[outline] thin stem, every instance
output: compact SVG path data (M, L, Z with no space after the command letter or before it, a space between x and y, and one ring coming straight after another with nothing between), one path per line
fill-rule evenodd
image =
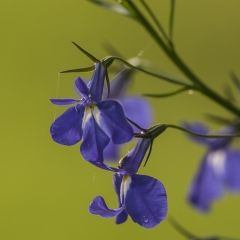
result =
M109 56L102 60L108 65L111 65L107 62L109 61L118 60L125 64L127 66L133 69L135 69L150 75L152 76L166 80L169 82L176 84L185 86L191 88L195 88L194 86L189 84L186 82L181 82L172 78L158 74L154 73L151 72L135 66L133 65L121 58L116 56Z
M169 37L171 44L173 41L173 30L174 22L175 6L175 0L171 0L171 7L170 11L169 26Z
M152 18L154 22L165 39L170 43L170 41L164 29L154 14L150 8L144 0L140 0L140 1L147 11Z
M232 134L222 135L216 134L218 135L212 134L210 135L200 134L190 131L182 127L176 125L168 124L163 124L168 128L173 128L187 133L195 136L207 138L227 138L240 137L240 134ZM160 126L162 125L161 123Z
M177 230L177 231L188 239L192 239L199 240L200 238L187 230L183 227L172 217L168 217L167 219L175 230Z

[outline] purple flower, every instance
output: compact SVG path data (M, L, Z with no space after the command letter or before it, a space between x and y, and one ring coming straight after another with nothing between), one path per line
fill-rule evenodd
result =
M105 74L106 76L106 70L102 63L95 63L95 70L91 80L87 85L79 76L75 81L75 85L77 89L82 95L82 99L78 100L72 99L49 99L53 104L60 105L64 105L75 104L75 106L69 108L51 124L50 132L54 141L61 144L71 146L83 139L80 150L84 158L89 161L98 161L103 162L103 150L108 144L110 140L116 144L121 144L130 141L133 136L133 130L131 126L127 121L121 106L117 101L111 100L102 101L102 96Z
M133 70L129 69L124 69L117 75L111 83L110 99L113 99L119 102L122 106L126 117L127 117L136 123L143 128L147 128L151 126L153 113L152 112L151 107L147 100L140 96L132 95L126 95L126 92L131 82L131 78L134 72ZM108 145L104 151L104 159L115 160L119 159L119 154L120 146L114 144L111 140ZM107 89L104 90L103 98L107 99ZM139 130L133 125L134 132L139 132Z
M115 173L113 177L113 181L115 192L117 193L119 206L115 209L109 209L106 204L104 199L100 196L97 196L92 202L89 207L90 213L106 218L116 217L116 225L126 221L129 215L133 221L146 228L152 228L158 225L163 220L164 220L167 214L167 198L165 189L162 183L156 179L148 176L136 174L141 163L151 143L151 139L140 139L137 144L125 157L120 160L120 169L118 169L118 173ZM98 167L100 167L106 170L111 170L105 165L99 163ZM114 169L110 171L117 171Z
M193 206L202 211L206 211L210 210L211 205L213 201L219 198L224 194L224 190L229 190L232 192L240 192L240 151L235 149L230 148L229 145L232 140L231 138L219 138L215 139L207 138L203 138L192 136L191 135L191 139L199 143L206 145L208 148L207 152L203 158L198 171L191 185L188 195L188 199ZM187 129L197 133L204 134L210 133L206 126L200 123L196 123L192 124L184 124ZM221 134L233 134L236 130L230 126L218 133Z

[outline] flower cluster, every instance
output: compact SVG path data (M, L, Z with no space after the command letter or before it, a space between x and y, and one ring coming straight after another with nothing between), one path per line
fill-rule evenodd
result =
M223 195L224 190L228 190L234 193L240 192L240 176L239 172L240 168L240 151L231 147L230 144L233 139L231 138L221 138L217 139L213 138L212 139L190 136L191 139L196 142L207 146L207 151L202 160L198 171L192 182L188 195L188 199L191 204L195 207L201 211L205 212L209 210L212 202L219 198ZM184 127L194 132L202 134L208 134L209 132L208 128L204 124L200 123L185 123ZM236 132L235 126L228 126L221 131L220 134L232 134Z
M101 169L114 172L114 188L118 196L118 208L112 210L108 208L103 198L99 196L94 199L89 208L89 212L107 218L116 216L116 224L125 222L129 214L133 221L146 228L152 228L159 224L167 216L167 200L165 188L161 182L154 178L147 176L137 174L138 169L141 164L148 149L152 142L152 138L140 138L135 146L125 157L120 160L120 166L116 168L111 167L104 163L105 155L110 152L116 156L116 144L122 144L130 141L134 136L134 129L125 116L126 112L130 118L135 120L139 124L148 125L150 121L148 104L139 97L124 97L123 90L124 84L120 84L120 80L126 80L127 75L123 75L116 81L112 92L111 99L107 98L104 92L104 81L107 70L102 62L95 63L95 69L92 77L88 84L78 76L75 82L75 87L82 97L81 99L50 99L51 103L58 105L73 105L54 121L50 128L50 132L53 140L60 144L70 146L75 144L82 140L80 151L84 159L95 166ZM109 150L111 148L115 149L113 151ZM148 118L143 117L139 118L142 115Z

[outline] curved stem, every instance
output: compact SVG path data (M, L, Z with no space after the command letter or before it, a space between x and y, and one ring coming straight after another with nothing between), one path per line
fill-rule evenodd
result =
M240 137L240 134L234 134L222 135L216 134L218 135L212 134L207 135L203 134L199 134L188 130L182 127L176 125L168 124L163 124L168 128L173 128L187 133L195 136L207 138L227 138ZM160 126L162 125L161 123Z
M108 56L101 60L107 65L110 65L109 61L112 62L114 60L118 60L125 64L127 66L133 69L135 69L145 73L152 76L166 80L169 82L180 85L195 89L197 90L197 88L195 88L195 86L188 84L190 83L185 82L181 82L173 78L162 75L145 70L141 68L137 67L133 65L121 58L116 56Z

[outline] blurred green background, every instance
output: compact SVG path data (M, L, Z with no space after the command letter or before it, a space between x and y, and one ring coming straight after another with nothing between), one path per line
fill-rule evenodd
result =
M136 57L143 50L142 56L151 60L162 68L179 73L140 25L130 19L105 10L82 0L56 0L44 1L16 0L10 1L0 0L0 22L1 36L0 40L1 118L0 205L0 239L13 240L57 239L59 240L96 239L186 239L175 231L166 220L152 230L142 228L137 224L133 223L130 218L123 225L115 225L114 219L105 219L88 214L88 207L93 198L98 195L103 196L110 207L117 207L117 198L112 187L112 173L103 172L95 168L82 159L79 153L79 144L73 147L61 146L51 140L49 128L54 118L62 113L66 107L55 108L48 99L57 97L75 97L72 86L77 74L61 75L58 82L58 72L66 69L89 66L92 62L71 44L73 40L98 58L102 58L108 54L102 45L108 41L126 58ZM178 52L193 70L209 85L218 91L222 90L230 80L228 73L233 70L240 76L240 27L240 0L183 0L177 1L174 32L174 38ZM219 201L214 204L211 212L207 214L199 213L186 203L186 195L189 184L206 149L193 144L180 131L168 130L155 141L152 155L146 167L139 170L141 174L150 175L162 181L167 189L169 205L169 215L173 216L184 226L196 234L216 234L236 237L240 236L239 220L240 216L239 195L234 196L227 194ZM171 98L159 99L149 99L154 109L154 123L167 123L178 124L184 120L207 120L203 114L207 112L228 117L232 115L198 93L190 95L186 93ZM172 90L176 88L160 80L138 72L135 76L134 93L158 93ZM149 4L159 18L165 28L167 29L170 0L150 0ZM84 73L80 76L88 78L92 75ZM219 128L219 125L211 123L211 128ZM127 145L122 154L130 150Z

